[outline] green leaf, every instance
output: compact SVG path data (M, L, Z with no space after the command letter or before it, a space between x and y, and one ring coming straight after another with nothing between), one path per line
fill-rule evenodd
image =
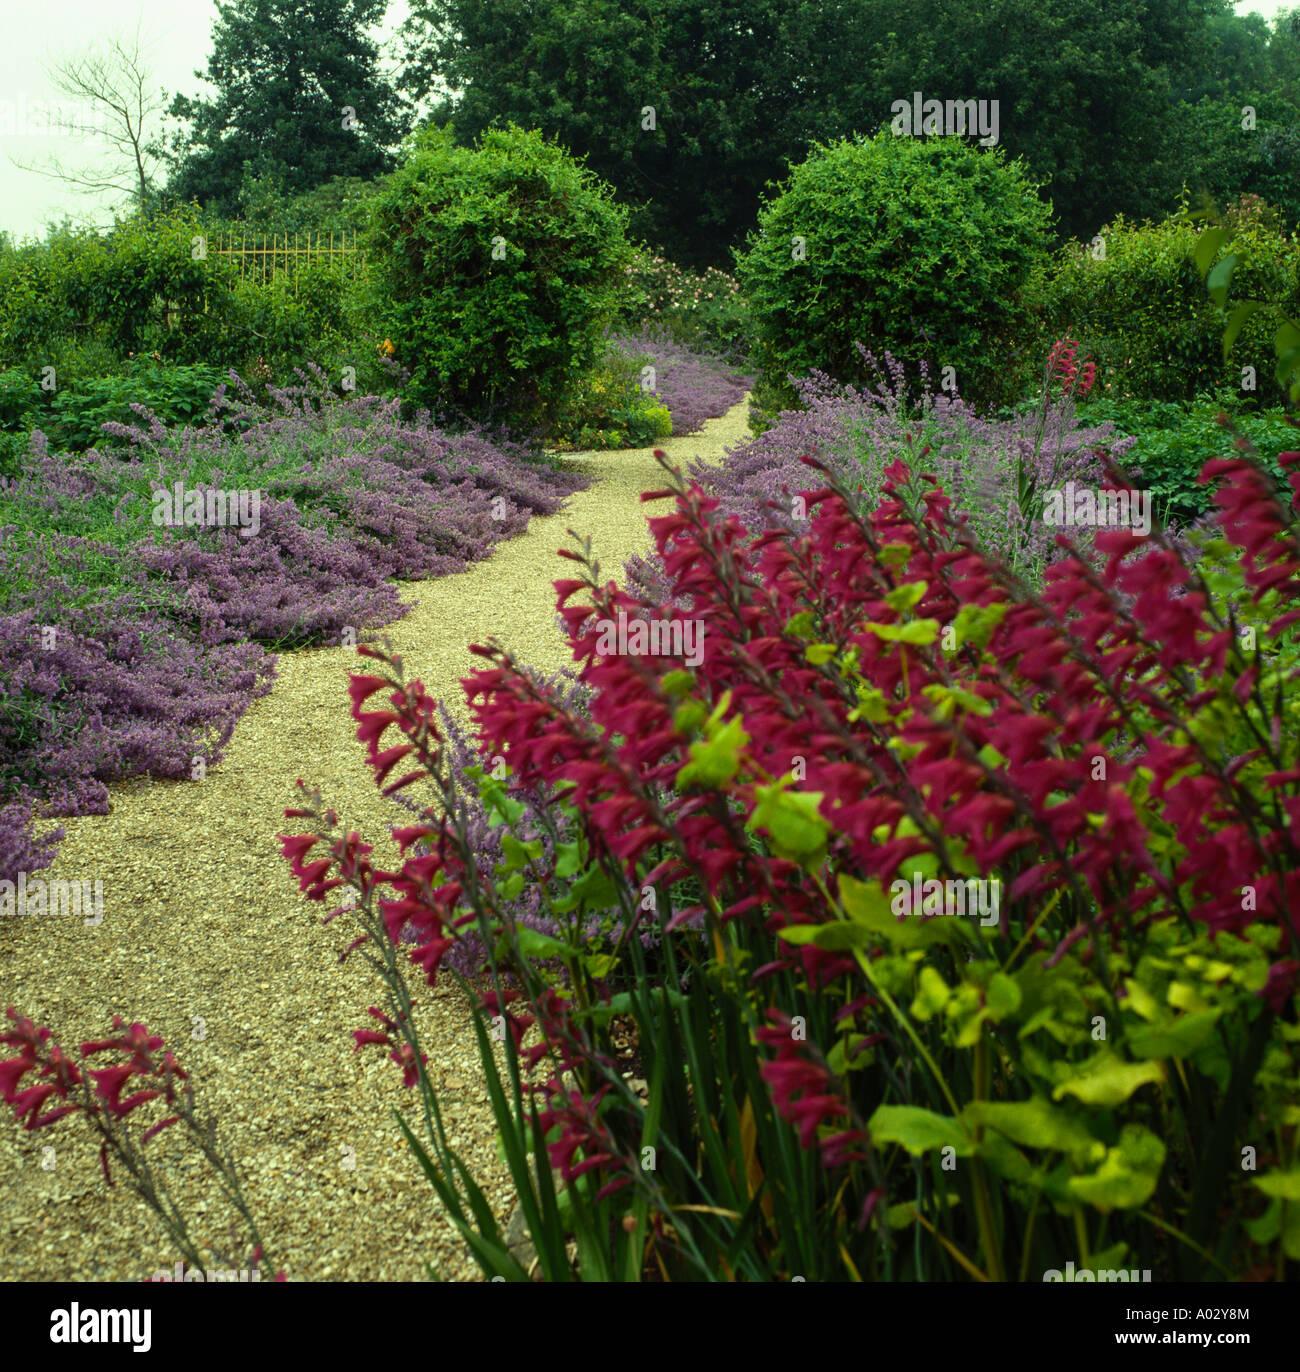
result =
M933 643L939 636L942 627L936 619L921 619L901 625L890 625L871 623L864 624L863 628L873 633L884 641L923 646Z
M1071 1178L1068 1184L1070 1193L1103 1212L1113 1209L1132 1209L1145 1205L1155 1190L1167 1151L1165 1145L1154 1133L1142 1126L1130 1124L1123 1127L1118 1146L1107 1150L1106 1157L1095 1173Z
M1276 330L1274 338L1274 348L1279 355L1291 350L1300 347L1300 326L1289 320L1285 320Z
M1230 253L1213 267L1206 278L1206 284L1208 292L1214 302L1222 308L1226 306L1227 294L1230 282L1238 262L1236 255Z
M565 945L559 940L526 926L519 925L516 929L519 947L522 953L529 958L546 959L558 957L564 953Z
M928 583L920 581L903 584L886 594L885 599L890 608L901 615L912 609L924 596L928 589Z
M887 723L891 718L887 697L879 689L867 687L858 687L858 704L848 717L850 721L856 722L862 720L872 723Z
M769 836L774 850L780 857L799 862L814 858L824 850L830 827L818 812L824 793L786 790L779 782L769 786L756 785L754 793L758 801L746 822L746 828L762 828Z
M969 642L982 649L986 647L992 635L1007 613L1009 607L1005 602L984 606L962 605L951 624L958 648Z
M992 770L996 770L1007 765L1008 759L991 744L986 744L977 752L977 757L984 765Z
M1230 231L1220 226L1215 226L1206 230L1198 237L1193 253L1195 263L1198 273L1204 278L1209 272L1216 256L1230 238Z
M512 900L519 896L523 891L525 884L524 873L516 872L508 876L500 888L500 894L504 900Z
M506 860L506 872L515 871L527 867L530 862L540 858L544 850L542 842L538 840L522 843L512 835L508 833L502 836L502 847Z
M836 921L818 926L817 934L812 941L817 947L826 951L843 952L855 947L865 947L875 940L869 930L850 923Z
M1283 1208L1281 1202L1274 1200L1267 1208L1262 1215L1255 1219L1243 1219L1243 1226L1252 1241L1258 1245L1270 1244L1277 1238L1281 1230L1281 1223Z
M852 1034L840 1037L827 1055L827 1064L836 1075L842 1075L849 1071L866 1067L870 1064L874 1056L870 1050L862 1051L861 1045L867 1041L867 1036L862 1034Z
M1154 1025L1134 1028L1127 1034L1126 1045L1135 1057L1141 1060L1190 1057L1214 1038L1215 1026L1221 1013L1218 1009L1203 1012L1179 1016L1169 1025Z
M1104 1145L1094 1139L1084 1126L1066 1111L1053 1106L1044 1097L1036 1096L1029 1100L1016 1103L980 1100L969 1102L962 1112L962 1119L970 1127L990 1128L1023 1146L1067 1154L1081 1162L1103 1154Z
M598 863L592 863L570 887L570 894L580 903L590 908L606 908L612 906L617 899L617 889L612 879Z
M1124 984L1128 994L1123 1004L1125 1009L1131 1009L1142 1018L1148 1021L1154 1021L1161 1013L1160 1004L1154 995L1139 982L1132 978L1126 978Z
M661 686L665 693L671 696L679 696L688 694L695 684L694 674L686 670L678 669L667 673L661 680Z
M699 729L708 716L706 707L700 702L693 700L688 700L679 706L674 714L674 729L681 734L689 734Z
M923 1022L943 1011L953 993L937 970L925 965L920 971L918 993L911 1005L910 1012L914 1018Z
M579 840L556 844L556 859L554 873L557 878L565 879L573 876L581 869L582 861L582 844Z
M1232 347L1245 323L1262 307L1260 301L1248 300L1235 306L1229 315L1223 337L1223 355L1226 362Z
M1294 1167L1284 1171L1275 1170L1253 1179L1253 1185L1266 1195L1290 1202L1300 1202L1300 1168Z
M678 771L676 783L679 788L694 784L707 788L719 788L730 782L740 768L740 751L750 740L738 716L726 724L710 730L710 737L690 743L691 760Z
M1138 1089L1146 1083L1163 1083L1165 1079L1164 1068L1155 1062L1129 1063L1107 1049L1092 1059L1075 1075L1058 1084L1053 1092L1053 1100L1059 1100L1071 1094L1084 1103L1111 1109L1125 1101Z
M919 1156L932 1149L952 1147L958 1156L970 1156L974 1151L974 1145L957 1120L918 1107L881 1105L867 1122L873 1144L897 1143L913 1156Z
M902 1202L890 1206L885 1213L887 1224L892 1229L904 1229L917 1224L916 1211L922 1209L913 1202ZM947 1207L955 1207L960 1204L960 1195L956 1192L949 1192L941 1203ZM936 1196L931 1198L932 1204L940 1199Z
M991 977L985 992L985 1000L990 1018L997 1022L1015 1013L1020 1007L1022 1000L1020 988L1014 979L998 970Z
M979 717L985 717L992 713L993 708L987 700L963 689L936 683L923 688L922 694L936 703L935 717L941 721L948 721L952 719L958 707L969 711Z
M910 557L912 551L909 545L905 543L889 543L881 546L876 559L882 567L890 569L900 569L905 566Z
M809 646L805 651L805 656L808 662L813 665L822 665L834 658L839 650L835 644L825 643L817 643Z
M1293 346L1280 354L1275 370L1275 376L1279 383L1285 385L1292 374L1300 364L1300 346Z
M901 918L893 912L891 900L878 881L860 881L842 872L837 883L840 902L850 919L870 932L880 941L896 949L915 949L959 938L957 928L961 921L941 917L925 919L905 915Z

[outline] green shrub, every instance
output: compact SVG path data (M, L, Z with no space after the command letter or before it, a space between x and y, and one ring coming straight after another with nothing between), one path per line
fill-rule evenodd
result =
M1018 165L953 139L921 141L884 132L867 141L819 145L763 210L737 271L756 321L757 402L767 410L794 406L796 397L786 378L819 369L844 382L865 382L869 373L855 345L888 352L912 366L926 362L937 381L940 367L955 366L957 390L980 407L1000 402L1014 393L1031 351L1021 344L1047 262L1049 212Z
M1190 255L1198 233L1193 223L1179 216L1158 224L1131 225L1120 216L1100 232L1101 246L1073 245L1065 249L1050 289L1045 319L1053 336L1070 335L1095 357L1112 393L1122 398L1183 401L1224 388L1266 404L1278 403L1282 394L1274 379L1273 329L1264 317L1251 319L1236 340L1230 362L1223 360L1223 316L1207 295ZM1263 202L1248 199L1224 218L1231 235L1224 249L1238 256L1236 283L1244 291L1294 314L1300 307L1300 241L1279 229ZM1254 390L1243 390L1243 366L1254 367Z
M226 378L221 368L201 365L185 366L163 366L135 359L127 364L122 374L93 378L74 388L62 388L43 398L47 402L31 413L32 426L43 429L53 449L82 452L105 441L101 426L107 421L140 426L144 421L131 407L134 402L148 406L164 424L198 424L208 413L212 396Z
M632 252L625 239L626 214L584 168L540 134L511 128L486 132L477 151L455 147L449 131L430 127L413 136L407 161L380 196L366 245L375 283L386 309L382 332L395 343L397 360L412 371L409 398L432 407L449 404L479 418L493 414L519 425L538 425L600 357L602 334L626 296L625 271Z
M74 230L54 235L48 242L0 253L0 356L23 367L58 365L54 355L90 345L117 358L156 351L169 360L199 363L219 352L224 319L221 307L229 292L230 270L221 260L205 252L206 233L194 210L178 209L165 216L119 221L108 234ZM88 372L60 377L59 384L84 378Z
M24 373L16 370L0 371L0 430L10 431L21 427L24 418L41 403L41 391L39 385Z
M1087 426L1112 421L1119 433L1134 436L1136 441L1121 463L1138 488L1152 491L1155 515L1163 522L1186 526L1213 509L1213 488L1196 480L1205 462L1221 454L1230 440L1218 418L1236 408L1236 397L1227 392L1192 403L1099 400L1080 408L1080 418ZM1236 429L1251 442L1263 463L1278 480L1284 474L1277 455L1297 447L1297 434L1281 410L1236 415Z
M323 261L310 261L295 273L277 272L264 282L247 278L234 283L230 301L230 325L240 350L253 351L266 361L281 364L320 361L322 353L334 353L349 333L351 283L344 270Z
M648 446L658 439L670 436L673 428L672 417L668 409L658 397L644 391L639 384L637 360L610 348L598 366L580 379L557 410L554 422L554 446L559 449L589 450Z

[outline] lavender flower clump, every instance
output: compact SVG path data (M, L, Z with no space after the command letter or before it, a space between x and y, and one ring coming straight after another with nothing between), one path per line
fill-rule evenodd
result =
M983 418L956 396L930 391L922 368L919 403L909 402L903 365L887 353L883 370L866 349L861 350L876 372L876 388L845 386L818 372L796 384L804 409L781 412L775 427L729 451L722 465L692 463L688 473L752 534L774 526L805 532L809 524L792 502L799 492L815 485L815 476L801 460L806 455L825 460L857 495L864 511L877 507L885 469L900 458L914 469L933 473L982 545L1034 580L1055 554L1055 529L1042 520L1045 492L1069 483L1103 485L1103 453L1118 461L1134 440L1117 438L1109 424L1090 429L1078 428L1070 399L1045 396L1035 412L1008 419ZM1085 550L1087 530L1066 531ZM637 564L636 575L653 578L653 568Z
M656 374L654 392L660 397L672 416L674 436L696 432L707 419L720 417L746 396L753 382L753 377L730 370L719 359L695 352L675 341L661 330L645 327L638 333L621 333L610 336L611 346L641 366L652 365Z
M30 805L18 802L0 806L0 879L14 880L20 871L30 874L52 865L57 842L65 836L61 827L39 838L34 836L32 830L33 809Z
M52 837L36 845L27 833L33 816L105 813L108 783L134 775L189 778L198 759L215 764L249 703L272 688L275 648L340 641L395 620L407 610L388 578L434 577L463 569L524 528L534 512L550 513L588 478L546 466L527 451L477 430L453 435L430 425L426 414L404 424L395 401L334 398L319 375L298 387L272 390L265 405L236 377L234 399L219 390L208 425L169 431L140 406L141 425L105 424L106 444L81 456L50 453L44 433L34 432L18 474L0 489L0 877L50 864ZM257 529L159 523L156 492L174 490L177 481L187 491L257 492Z

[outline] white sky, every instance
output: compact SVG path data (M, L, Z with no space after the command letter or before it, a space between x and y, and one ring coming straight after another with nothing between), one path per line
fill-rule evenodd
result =
M4 40L0 45L0 228L18 236L42 236L46 222L70 214L74 221L109 225L113 207L123 199L111 193L90 193L14 165L14 159L29 166L47 166L51 157L71 171L95 167L104 145L93 138L32 133L23 129L23 112L50 107L69 109L69 101L52 86L45 71L53 62L85 55L111 37L133 40L139 26L156 88L165 88L168 101L177 92L192 96L212 92L193 72L205 69L211 52L211 28L217 17L216 0L52 0L46 7L23 6L21 22L10 8L16 0L0 0L0 9L5 9ZM390 0L384 23L374 33L385 53L382 66L391 73L398 68L398 46L385 47L410 12L406 0Z
M110 193L84 193L64 183L15 166L13 160L44 167L53 156L72 171L95 166L98 144L93 140L23 131L22 110L68 104L47 80L46 69L51 62L83 54L114 35L130 39L140 25L149 54L154 87L195 96L206 88L192 73L205 67L211 50L210 32L216 13L214 0L54 0L44 8L23 6L21 23L10 9L0 50L0 227L20 237L41 235L46 221L70 214L74 221L107 224L117 197ZM387 44L409 12L406 0L391 0L387 15L376 36ZM1298 0L1244 0L1236 6L1238 13L1258 12L1271 19L1279 10L1293 8ZM385 68L395 71L399 52L391 45L386 50ZM3 116L7 107L13 129Z

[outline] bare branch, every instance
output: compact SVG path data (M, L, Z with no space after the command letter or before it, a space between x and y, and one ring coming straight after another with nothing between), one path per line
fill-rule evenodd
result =
M151 81L140 24L132 38L110 37L104 50L62 59L46 68L52 86L69 99L92 108L105 118L105 126L73 126L75 133L99 138L111 149L97 175L68 171L53 157L46 166L29 166L10 158L15 166L63 181L86 191L116 190L134 198L141 207L149 202L154 170L160 160L148 130L155 117L167 107L166 93L149 94Z

